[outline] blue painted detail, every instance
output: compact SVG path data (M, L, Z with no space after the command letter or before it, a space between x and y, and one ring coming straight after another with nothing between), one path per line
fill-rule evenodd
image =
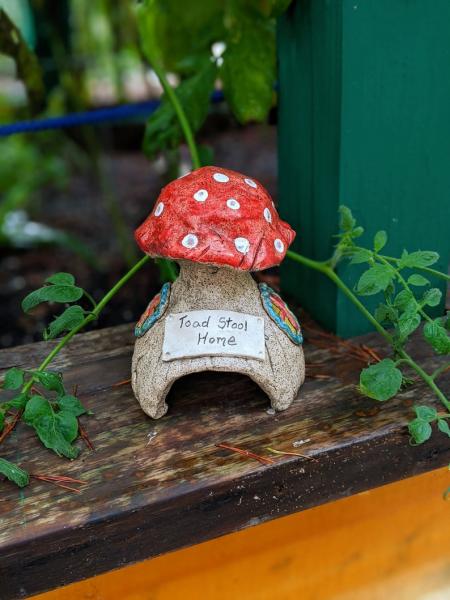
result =
M263 306L269 316L284 333L288 336L291 341L297 345L303 344L303 338L300 325L296 317L277 293L265 283L260 283L259 286Z
M163 316L167 308L170 295L171 285L168 281L163 286L158 294L150 302L135 327L135 337L141 337Z

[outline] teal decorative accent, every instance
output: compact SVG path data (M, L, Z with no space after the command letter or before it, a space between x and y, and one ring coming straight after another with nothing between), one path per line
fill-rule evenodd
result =
M277 293L265 283L260 283L259 286L263 306L269 316L277 325L289 338L294 344L299 345L303 343L303 338L300 325L296 317L292 312L287 305Z
M135 327L135 337L141 337L163 316L167 308L170 295L171 285L168 281L163 286L158 294L150 302Z

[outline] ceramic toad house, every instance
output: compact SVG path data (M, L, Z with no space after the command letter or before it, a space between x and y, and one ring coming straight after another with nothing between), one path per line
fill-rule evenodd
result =
M156 297L151 301L136 327L136 342L132 365L132 384L134 392L144 411L153 418L159 418L167 412L166 396L174 381L187 374L203 371L230 371L245 374L255 381L267 394L274 409L283 410L291 404L304 380L304 361L301 330L297 319L278 295L264 283L257 284L249 272L279 265L296 234L278 215L270 196L261 184L239 173L215 167L203 167L170 183L163 189L151 214L135 233L140 248L152 257L164 257L177 261L180 266L179 278L172 284L166 283Z

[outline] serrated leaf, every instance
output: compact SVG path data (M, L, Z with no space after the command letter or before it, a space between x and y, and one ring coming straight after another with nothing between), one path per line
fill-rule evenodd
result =
M374 239L374 248L375 252L379 252L386 244L388 239L386 231L382 230L380 230L375 234Z
M6 477L11 481L17 485L22 488L29 484L29 476L27 472L16 465L5 459L0 458L0 473Z
M197 131L203 123L208 113L210 101L210 94L213 88L216 72L216 67L209 59L193 76L181 82L174 91L182 105L193 132ZM177 147L184 136L181 126L172 105L163 94L160 107L150 116L147 122L143 144L144 151L151 159L160 151Z
M65 390L62 381L62 376L60 373L56 373L48 371L35 371L34 376L39 382L43 386L50 391L55 391L59 395L65 395Z
M416 444L420 444L426 441L430 438L432 431L431 425L425 420L417 418L408 423L408 429L412 439Z
M59 429L66 440L70 443L76 439L78 435L78 422L76 417L71 411L63 410L55 414L55 418L57 422Z
M12 390L18 389L23 385L24 381L24 370L16 367L12 367L5 372L4 377L3 383L2 385L3 389Z
M414 274L409 277L407 281L409 285L418 286L424 286L430 284L429 280L422 276L418 274Z
M450 438L450 429L449 425L447 421L443 419L439 419L438 422L438 429L443 433L449 436Z
M360 264L365 262L369 262L372 258L372 252L364 248L362 248L353 254L353 255L351 259L350 264Z
M227 26L226 49L223 55L223 64L220 71L225 97L233 113L239 122L244 124L255 121L260 122L265 120L272 105L274 96L273 87L275 81L276 65L275 22L244 9L245 4L230 3L226 20Z
M383 304L379 304L375 311L374 315L377 320L381 323L385 321L395 322L398 318L398 311L394 308L390 306Z
M400 310L404 312L410 312L416 310L417 306L413 293L409 290L401 290L397 295L394 300L394 306Z
M57 403L59 407L62 411L69 412L76 417L83 415L87 412L79 400L79 399L72 395L66 395L57 399Z
M390 359L385 359L363 370L360 375L360 389L362 393L369 397L379 401L385 401L395 396L401 387L403 379L401 371L396 367L394 362Z
M3 404L3 409L8 410L11 408L23 409L25 406L28 400L28 396L26 393L22 393L8 401Z
M72 285L48 285L28 294L22 301L22 308L24 312L29 312L31 309L44 302L70 303L79 300L83 294L83 289Z
M386 289L391 282L394 276L394 270L389 266L376 264L363 273L360 278L357 285L356 292L360 295L373 295Z
M23 415L23 419L28 425L32 425L35 420L40 418L43 416L51 415L53 411L51 406L47 399L42 396L37 395L33 395L29 400L26 405L25 410Z
M442 324L442 319L438 318L431 322L427 322L424 326L424 330L423 331L425 340L431 345L438 354L450 354L450 337L447 331Z
M44 332L44 339L49 340L53 339L64 332L69 331L82 323L85 318L85 313L82 307L78 305L72 305L66 309L63 313L56 318L49 325L48 330Z
M418 405L420 406L414 406L414 410L416 414L416 416L420 419L428 421L434 421L437 417L437 412L435 408L423 405Z
M416 251L408 254L406 251L404 251L400 260L399 265L402 268L406 267L411 268L421 268L430 266L439 260L439 254L435 252L431 251Z
M401 339L405 339L413 332L417 329L421 321L421 315L417 313L403 312L397 322L398 331Z
M79 452L78 448L72 445L65 437L66 431L57 418L56 414L43 416L34 420L32 426L35 430L39 438L46 448L53 450L58 455L73 459L77 457Z
M49 277L45 280L47 283L56 284L67 285L71 285L71 286L75 284L75 279L73 275L69 273L63 272L58 273L54 274Z
M423 296L421 302L425 305L432 307L438 306L440 302L442 297L442 293L440 289L436 288L432 288L427 290Z

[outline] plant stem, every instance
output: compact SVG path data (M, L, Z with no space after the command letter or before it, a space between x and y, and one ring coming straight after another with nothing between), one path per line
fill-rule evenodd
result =
M139 269L149 260L149 256L145 256L133 266L107 293L95 307L92 312L88 314L82 322L67 333L51 351L39 366L36 371L43 371L61 350L72 338L76 334L92 321L96 320L103 309L108 303ZM27 393L31 388L35 380L33 376L25 385L22 390L22 393Z
M313 269L322 273L328 277L360 311L383 337L395 348L393 338L389 333L373 316L336 273L332 268L328 262L321 262L307 258L293 251L287 251L286 256L298 263ZM409 365L425 382L433 391L448 411L450 411L450 403L434 381L435 374L429 375L419 366L407 352L402 349L396 349L396 351L403 361Z
M197 169L201 167L201 163L191 127L184 111L180 103L175 91L169 83L163 71L155 61L151 65L161 84L176 113L191 155L192 165L193 169Z

